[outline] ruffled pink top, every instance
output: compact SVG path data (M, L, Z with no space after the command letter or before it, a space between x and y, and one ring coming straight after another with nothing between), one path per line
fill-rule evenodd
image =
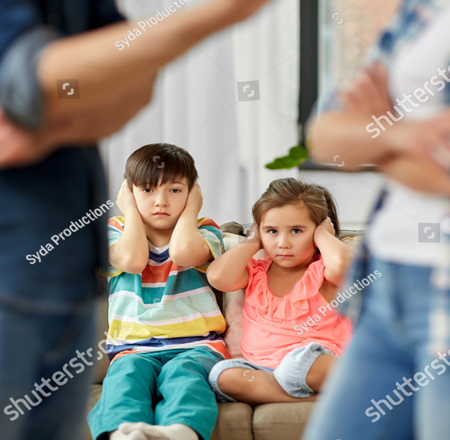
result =
M319 291L324 279L324 264L321 257L311 264L289 294L282 297L275 296L269 289L267 273L272 263L272 259L258 260L252 259L247 266L249 276L243 308L241 350L244 358L251 362L272 368L276 368L287 353L296 348L316 342L329 349L336 355L341 355L351 336L351 325L350 320L339 315L335 310L322 296Z

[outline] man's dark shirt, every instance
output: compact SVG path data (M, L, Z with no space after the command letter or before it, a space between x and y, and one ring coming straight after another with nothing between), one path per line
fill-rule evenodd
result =
M103 172L96 146L81 148L76 146L58 150L41 163L28 167L0 171L0 307L8 307L34 313L64 313L72 311L75 306L85 304L95 297L97 290L97 270L100 265L107 265L106 232L107 212L65 239L60 238L58 246L50 238L68 228L71 223L79 220L89 212L107 201ZM42 94L36 78L36 64L42 49L55 39L97 28L123 19L115 7L114 0L0 0L0 105L10 119L27 128L39 128L42 124ZM25 257L47 247L48 242L55 248L41 257L41 262ZM58 79L77 79L73 78L55 78L55 89ZM84 92L80 84L80 99Z

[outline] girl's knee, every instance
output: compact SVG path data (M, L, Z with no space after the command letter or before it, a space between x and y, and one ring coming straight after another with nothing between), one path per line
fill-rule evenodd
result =
M242 388L242 384L244 376L248 371L250 374L251 370L246 370L241 368L230 368L225 370L220 373L217 380L217 384L219 388L223 393L227 394L234 391Z
M337 357L331 354L320 354L317 358L309 370L306 376L306 382L313 390L317 392L321 390L322 386L332 367Z

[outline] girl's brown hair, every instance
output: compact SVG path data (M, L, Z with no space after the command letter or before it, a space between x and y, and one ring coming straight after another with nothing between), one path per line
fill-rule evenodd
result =
M269 186L257 202L253 206L252 211L254 220L259 229L263 214L273 208L281 207L288 204L295 204L302 201L308 209L311 219L317 226L329 216L335 228L336 237L340 236L340 227L335 200L328 190L320 185L304 183L293 178L283 178L272 181Z

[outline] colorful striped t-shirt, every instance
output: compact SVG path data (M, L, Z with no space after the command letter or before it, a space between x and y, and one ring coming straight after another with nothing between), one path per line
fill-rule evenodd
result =
M224 340L219 335L225 331L226 323L205 274L208 263L200 267L181 267L173 263L169 254L169 245L162 248L155 247L148 240L149 258L147 266L141 274L129 274L110 267L109 275L109 329L106 348L109 354L110 359L127 353L148 352L171 349L190 348L201 346L207 346L227 357ZM203 218L198 221L199 232L203 235L214 259L222 253L223 246L222 231L211 219ZM118 242L126 226L124 217L112 217L108 223L109 247Z

